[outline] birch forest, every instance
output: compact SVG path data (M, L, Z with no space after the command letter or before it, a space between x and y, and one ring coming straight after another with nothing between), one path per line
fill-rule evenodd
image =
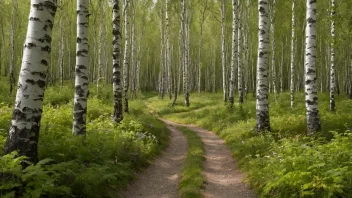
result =
M85 197L128 197L236 198L269 197L352 198L352 3L348 0L97 0L0 0L0 198Z

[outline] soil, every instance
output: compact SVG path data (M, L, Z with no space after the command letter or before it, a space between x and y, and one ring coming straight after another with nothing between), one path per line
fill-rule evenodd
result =
M137 198L141 197L146 198L178 198L178 184L181 178L180 174L187 152L188 147L186 138L181 131L172 126L167 126L170 131L170 142L168 147L162 155L158 158L145 170L139 175L135 181L128 186L127 190L121 193L120 197L127 198Z
M179 197L177 189L180 178L180 174L187 151L187 141L182 132L174 128L180 126L185 126L196 132L201 137L204 144L205 154L206 161L205 161L203 174L206 180L205 188L201 191L205 198L254 198L258 196L243 182L243 176L241 171L237 168L236 163L232 156L231 150L226 145L224 141L213 132L191 125L184 125L165 120L163 120L167 125L171 132L171 136L170 145L163 155L159 158L139 176L137 180L128 187L127 191L122 193L122 197L131 198L137 197L152 198L168 198Z

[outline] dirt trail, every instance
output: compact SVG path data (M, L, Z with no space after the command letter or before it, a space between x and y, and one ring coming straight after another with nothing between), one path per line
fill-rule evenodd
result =
M253 191L244 183L242 181L243 177L241 171L237 168L230 149L226 146L225 142L213 133L204 129L191 125L184 125L171 122L172 121L163 120L171 131L171 139L169 148L166 150L165 154L156 160L145 172L140 175L138 180L131 184L127 190L122 193L122 197L127 198L141 197L146 198L168 198L179 197L177 189L180 178L180 174L187 151L187 141L181 132L174 127L185 126L196 132L202 138L206 155L205 168L203 173L205 177L206 181L205 189L202 192L205 198L253 198L257 197Z
M205 198L252 198L257 197L253 191L244 183L242 182L243 178L242 172L237 168L236 163L232 157L232 153L230 149L226 146L225 142L214 133L210 131L197 127L193 125L188 125L178 124L168 121L163 121L170 125L179 126L185 126L196 132L202 139L204 146L206 157L205 165L203 174L204 174L206 181L205 188L202 193Z
M120 197L127 198L136 198L140 197L147 198L174 198L178 197L178 185L181 178L180 174L183 166L183 163L187 154L187 140L183 133L178 130L175 127L167 125L170 131L170 141L169 146L164 153L158 158L142 173L138 176L137 180L132 183L127 189L127 190L121 193Z

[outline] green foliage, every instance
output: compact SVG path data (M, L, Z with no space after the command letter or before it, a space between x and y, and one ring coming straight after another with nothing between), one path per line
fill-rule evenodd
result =
M26 157L16 157L16 152L0 157L0 164L2 176L0 179L0 197L17 197L19 196L37 198L45 196L54 197L65 197L71 194L71 190L68 186L61 185L59 181L63 179L65 176L73 174L70 169L66 169L71 166L71 163L67 163L51 164L53 161L49 159L44 159L40 161L35 165L30 163L26 161ZM23 164L27 164L26 168L22 170Z
M329 111L329 95L324 93L319 95L319 108L323 129L321 133L314 137L306 137L306 121L304 100L297 100L293 109L290 108L289 93L281 93L275 102L271 96L270 105L270 116L272 132L263 134L255 134L255 99L250 96L240 108L237 104L231 110L221 102L222 94L193 94L191 108L182 112L176 112L176 110L184 107L169 107L167 101L161 101L156 98L150 98L148 106L161 116L180 123L192 123L216 132L223 138L231 149L239 165L246 175L246 181L263 197L352 197L352 191L352 166L351 162L352 156L352 138L350 122L352 118L351 114L352 108L351 101L346 97L342 96L336 97L337 111L334 113ZM296 93L296 98L304 98L303 93Z
M72 105L73 89L65 86L61 89L57 87L50 87L46 93L44 104L38 148L40 162L36 164L31 164L22 171L22 164L26 157L13 158L15 154L6 155L0 158L0 173L6 176L0 182L0 196L15 197L14 192L23 197L116 197L118 190L124 187L133 177L135 172L148 164L168 143L168 132L163 123L152 116L147 110L142 100L130 101L131 113L124 115L124 119L119 125L111 120L113 101L102 101L99 96L92 94L88 101L87 124L87 137L72 136ZM13 107L4 103L0 105L0 153L2 152L7 136ZM112 92L110 86L100 92Z
M187 155L184 166L182 170L182 176L181 180L179 184L179 192L182 197L187 198L193 198L202 197L200 190L204 187L205 180L202 174L204 168L203 166L205 158L204 157L205 153L204 149L203 144L200 137L193 131L185 127L179 129L186 135L188 143L188 150Z

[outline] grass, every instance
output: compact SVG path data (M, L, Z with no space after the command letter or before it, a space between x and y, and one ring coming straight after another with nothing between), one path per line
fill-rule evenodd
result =
M119 124L114 123L111 119L113 104L113 95L111 86L102 87L97 93L95 86L91 88L91 93L88 101L87 124L87 134L85 138L71 135L72 123L73 98L74 92L73 87L67 85L62 88L56 87L49 87L46 92L41 123L40 136L38 148L40 162L36 165L32 165L24 170L20 169L23 158L14 159L12 154L0 157L0 172L18 176L4 181L0 179L0 197L13 195L15 191L20 192L19 196L32 197L115 197L119 190L125 187L138 171L149 164L157 154L167 146L169 137L169 132L163 123L157 119L149 112L144 104L145 97L139 94L139 100L130 100L130 113L124 115L124 120ZM2 155L10 124L14 100L13 96L2 94L0 98L0 155ZM0 90L7 90L6 82L0 82Z
M306 120L304 98L303 93L296 93L296 99L294 109L290 108L290 98L289 93L283 93L279 95L276 102L270 96L270 117L272 132L258 135L254 130L256 124L255 115L256 111L255 98L249 95L242 106L236 104L232 110L222 102L222 94L211 94L203 93L191 95L191 108L184 107L183 102L178 102L174 108L170 106L171 100L160 100L156 97L148 99L148 107L160 116L173 121L186 124L191 123L215 132L224 139L231 150L239 165L246 175L246 180L258 193L262 197L352 197L352 177L352 148L351 144L352 140L351 130L352 124L352 104L348 97L343 95L336 97L336 112L329 112L329 95L325 93L319 94L319 108L322 127L322 131L312 137L306 137Z
M202 174L205 159L204 154L205 154L203 144L200 137L193 131L188 128L184 127L178 129L183 132L187 139L188 143L188 150L187 155L184 166L182 170L181 176L182 176L181 180L179 184L179 193L181 197L188 198L198 198L203 197L201 194L201 190L204 186L205 180Z

